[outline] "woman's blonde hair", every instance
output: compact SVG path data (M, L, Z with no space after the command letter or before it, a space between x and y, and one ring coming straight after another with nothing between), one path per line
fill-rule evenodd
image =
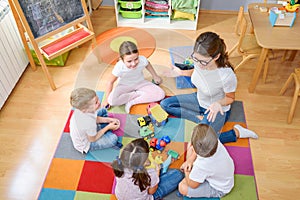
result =
M206 124L199 124L195 127L194 127L192 136L191 141L191 143L196 153L202 157L209 157L215 154L216 150L217 150L218 140L217 136L213 128L210 126Z
M74 90L73 90L70 96L70 104L75 108L81 110L85 109L90 106L89 105L90 101L96 96L96 92L95 91L88 88L78 88Z

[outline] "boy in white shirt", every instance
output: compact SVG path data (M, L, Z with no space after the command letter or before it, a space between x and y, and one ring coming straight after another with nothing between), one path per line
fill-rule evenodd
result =
M218 139L216 134L213 128L206 124L198 124L193 130L191 141L189 144L187 155L187 160L182 164L181 169L185 172L185 177L179 185L179 191L182 195L190 197L222 197L230 192L234 185L234 164L232 159L223 145Z
M106 109L102 108L99 110L101 104L97 96L95 91L87 88L78 88L73 90L70 97L70 103L75 109L73 114L70 120L70 135L75 149L82 153L87 153L88 151L92 151L117 146L115 147L121 148L122 144L118 142L118 137L111 130L117 130L120 126L120 121L117 119L108 117Z

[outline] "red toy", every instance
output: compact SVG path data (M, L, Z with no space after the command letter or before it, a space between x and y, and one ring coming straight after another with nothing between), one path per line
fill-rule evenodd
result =
M150 141L150 151L154 151L156 150L160 153L162 152L167 144L171 142L171 140L169 136L163 136L163 137L159 139L157 138L152 138Z

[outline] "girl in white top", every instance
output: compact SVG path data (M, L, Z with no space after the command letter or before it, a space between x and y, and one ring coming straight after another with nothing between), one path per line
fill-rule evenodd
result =
M104 100L102 105L107 107L114 106L125 105L125 111L129 114L131 106L136 105L134 104L148 103L161 100L165 97L164 91L157 85L163 82L160 76L158 76L154 69L146 57L139 55L137 47L132 41L126 41L121 44L119 49L120 59L116 64L109 79L107 86L106 92L106 96ZM153 83L145 79L143 73L144 67L148 70L152 76L153 80ZM116 86L113 90L113 86L116 80L119 80Z
M183 179L179 185L179 191L182 195L190 197L222 197L230 192L234 185L234 164L232 159L223 145L218 139L215 132L211 127L206 124L200 124L195 127L194 126L191 142L189 145L187 155L187 161L182 164L181 168L185 174L185 179Z
M149 169L145 168L151 163L148 158L149 154L149 146L146 140L140 138L134 140L125 146L120 155L117 159L113 161L112 165L116 178L116 182L115 193L118 200L159 200L161 199L173 191L177 189L178 185L183 178L183 174L180 170L174 169L168 169L167 173L160 174L160 166L157 164L155 169L151 168Z

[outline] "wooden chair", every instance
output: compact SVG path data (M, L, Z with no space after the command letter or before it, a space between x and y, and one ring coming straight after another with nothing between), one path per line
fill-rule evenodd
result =
M247 31L247 26L248 26L246 18L242 14L241 26L241 30L238 43L237 44L236 49L238 53L238 54L242 56L242 60L234 69L236 70L244 64L251 59L259 57L262 49L262 47L257 44L256 38L254 34L246 33ZM267 74L269 62L269 57L267 56L265 61L265 65L263 75L263 81L265 82Z
M287 122L289 125L292 121L295 111L297 100L300 95L300 68L296 68L294 72L292 73L291 74L283 86L279 93L279 95L283 95L291 81L294 80L295 84L295 89L293 97L291 104L290 109L287 120Z
M234 30L234 33L238 36L240 36L241 30L241 24L244 13L244 7L242 6L240 6L238 14L237 19ZM236 49L238 45L238 43L237 43L229 50L228 55L230 56Z

